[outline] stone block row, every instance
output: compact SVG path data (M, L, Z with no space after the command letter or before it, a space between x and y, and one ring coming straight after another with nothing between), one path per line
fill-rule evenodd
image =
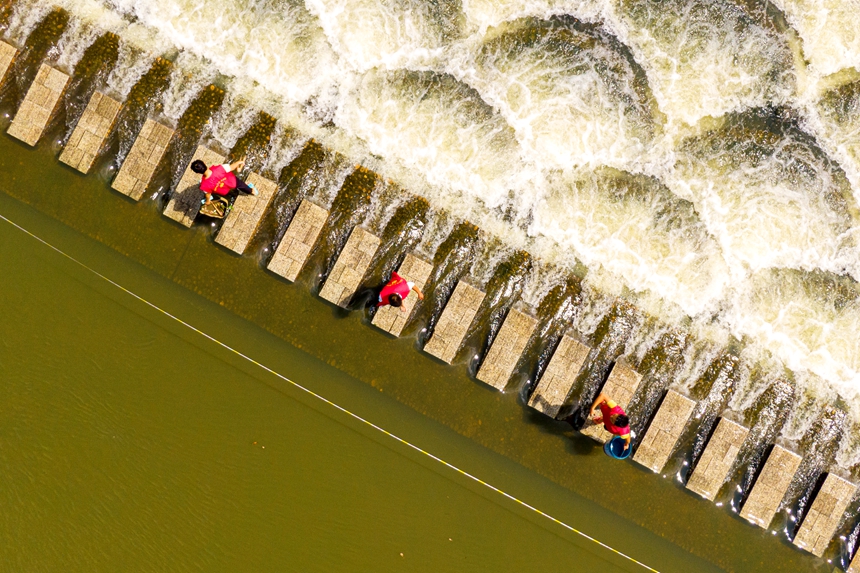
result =
M70 79L68 75L46 64L41 64L35 79L31 85L8 130L8 134L32 146L36 145L51 118Z
M856 485L832 473L827 475L826 479L805 516L793 541L795 545L819 557L823 555L835 533L840 521L857 489Z
M461 280L446 305L440 317L432 336L425 346L424 351L450 364L458 351L476 313L485 296L483 292Z
M655 472L661 472L672 453L697 403L673 390L669 390L652 421L633 457L636 462Z
M78 122L60 156L60 161L85 174L89 171L96 158L116 119L121 107L121 103L100 92L96 91L92 96Z
M746 427L726 418L721 418L714 432L708 442L687 484L687 488L707 499L713 501L719 490L725 482L736 460L749 431Z
M320 292L322 298L341 307L346 307L358 288L380 244L380 238L360 227L354 227L347 242L336 261Z
M749 522L764 528L769 526L781 503L802 460L801 456L777 444L771 451L744 504L740 515Z
M564 335L556 349L543 375L528 400L528 406L556 419L566 399L573 387L577 377L592 349L568 335Z
M135 200L139 200L145 191L174 134L174 130L151 119L147 119L132 146L112 184L113 189L130 197Z
M290 281L295 281L299 273L304 266L317 239L329 215L328 211L306 199L301 203L276 249L267 267L271 271Z
M252 173L246 181L257 189L258 195L241 194L235 199L232 209L226 218L217 235L215 242L239 254L243 254L248 244L256 231L265 212L274 197L277 190L277 183L256 173Z
M6 77L6 75L14 60L18 50L13 46L0 40L0 84L2 84Z
M530 316L515 309L511 309L490 348L477 374L477 379L499 390L504 390L525 348L537 325L537 321Z

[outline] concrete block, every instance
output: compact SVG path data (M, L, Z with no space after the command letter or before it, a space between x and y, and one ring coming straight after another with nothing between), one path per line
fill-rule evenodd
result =
M371 233L359 227L355 227L339 256L320 293L321 297L341 307L346 307L350 299L355 293L380 244L380 239Z
M236 198L231 211L220 228L215 242L241 255L244 251L256 230L259 223L277 191L277 184L273 181L253 172L247 181L255 186L260 195L256 196L241 194Z
M553 355L545 372L529 399L528 405L533 408L553 418L557 416L572 388L578 375L592 349L565 334L561 340Z
M655 472L660 472L668 460L697 403L673 390L669 390L637 450L633 457L635 461Z
M836 531L840 521L857 489L856 485L831 473L826 478L822 487L816 496L804 519L793 541L795 545L819 557L823 555Z
M854 556L850 563L848 569L847 567L846 573L860 573L860 551L856 551Z
M0 84L2 84L11 65L17 54L17 49L13 46L0 40Z
M728 419L721 418L687 484L687 488L707 499L713 501L729 474L740 451L741 447L749 432L747 428Z
M748 497L743 506L740 516L752 523L763 528L768 528L781 503L802 460L801 456L778 445L773 448Z
M626 411L633 396L641 383L642 376L633 370L625 359L621 357L614 365L610 374L601 390ZM602 424L595 425L589 418L583 428L582 433L601 443L606 443L613 436L603 428Z
M139 200L151 180L156 168L162 157L174 133L173 130L148 118L143 126L111 187L135 200Z
M486 294L461 280L446 305L438 322L432 336L425 346L424 351L450 364L453 360L481 303Z
M328 217L329 212L306 199L302 201L267 267L271 271L293 282L303 267Z
M201 175L191 171L190 164L199 158L208 166L224 163L225 157L203 146L198 146L181 179L162 214L186 227L191 226L199 211L204 196L199 187L201 182Z
M91 98L60 157L60 161L85 174L89 171L112 127L121 108L121 103L99 92L95 92Z
M517 310L511 309L490 348L477 374L477 379L490 385L500 390L504 390L522 354L537 325L537 320Z
M30 145L35 146L45 129L61 97L70 78L68 75L46 64L42 64L8 130L8 134Z

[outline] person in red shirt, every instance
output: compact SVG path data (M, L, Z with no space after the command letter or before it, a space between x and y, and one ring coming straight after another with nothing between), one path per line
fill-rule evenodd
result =
M614 435L621 437L625 442L624 451L628 450L630 446L631 440L629 424L629 419L622 408L605 394L601 392L597 397L591 407L590 412L592 419L595 424L603 424L605 430ZM600 416L596 415L599 408Z
M391 278L382 289L379 295L377 307L381 307L385 305L390 305L394 307L399 308L402 312L406 312L406 308L402 305L405 298L414 290L420 300L424 300L424 295L419 288L415 286L414 282L406 281L394 271Z
M260 193L254 187L235 176L235 171L245 167L245 157L235 162L216 165L207 168L206 164L201 160L195 160L190 167L192 171L202 176L200 187L205 196L203 204L211 203L213 194L225 196L236 190L256 196Z

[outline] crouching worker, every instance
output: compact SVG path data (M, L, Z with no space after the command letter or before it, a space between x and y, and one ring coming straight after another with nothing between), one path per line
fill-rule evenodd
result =
M629 419L622 408L605 394L601 392L592 405L590 411L591 418L596 425L602 423L606 431L625 440L624 450L625 452L629 449L631 441L629 423ZM600 410L600 415L596 414L598 409Z
M235 190L257 196L259 193L252 184L247 183L237 177L234 172L245 167L245 157L237 161L209 167L201 160L195 160L190 166L192 171L201 175L202 179L200 189L204 192L205 198L203 202L204 205L211 203L213 194L222 196L226 196Z
M382 289L379 296L377 306L381 307L385 305L390 305L394 307L399 308L402 312L406 312L406 308L403 305L403 301L413 289L416 293L419 300L423 300L424 296L420 289L415 286L414 282L406 281L394 271L391 278Z

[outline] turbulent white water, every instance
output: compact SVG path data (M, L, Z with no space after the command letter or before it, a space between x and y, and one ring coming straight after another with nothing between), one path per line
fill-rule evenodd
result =
M116 31L124 41L157 56L181 50L171 88L165 95L165 114L176 119L201 86L219 75L229 77L227 106L215 122L213 136L230 146L260 108L395 180L400 186L561 268L585 263L591 287L630 298L648 312L720 341L732 334L796 371L804 389L821 380L860 410L860 258L857 196L860 186L860 4L855 0L780 0L760 3L723 0L461 0L57 0L19 0L6 37L21 42L51 4L63 5L78 21L63 40L78 58L81 44L95 29ZM112 74L110 84L125 94L144 66ZM278 146L276 163L281 166L299 147L295 140Z

